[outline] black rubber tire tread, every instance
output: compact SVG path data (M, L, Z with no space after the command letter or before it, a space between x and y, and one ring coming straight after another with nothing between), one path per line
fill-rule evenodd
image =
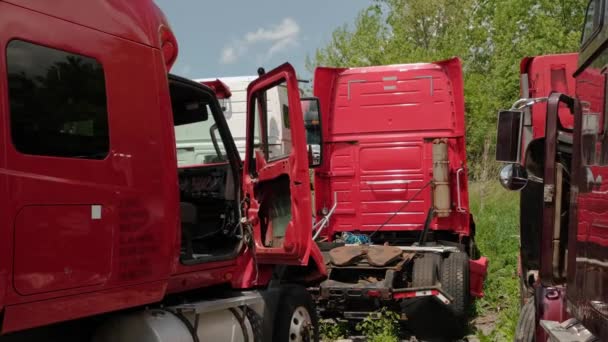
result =
M253 342L264 342L263 333L263 320L260 314L249 308L245 308L245 313L246 317L250 323L254 336Z
M313 322L314 330L311 342L319 342L319 323L316 309L311 296L307 290L303 287L298 285L284 285L282 290L277 313L275 317L274 328L273 342L289 342L290 340L289 335L290 321L296 308L303 305L308 311Z
M412 287L423 287L432 286L436 285L439 279L439 272L442 258L441 255L433 253L427 253L417 258L414 261L412 272Z
M454 315L456 319L460 320L462 324L466 324L467 318L467 309L469 302L470 290L469 258L466 253L459 252L455 253L450 253L448 257L443 260L440 281L441 279L442 288L453 297L453 301L450 305L450 309Z
M532 297L528 302L524 304L520 311L516 329L514 341L517 342L535 342L536 325L535 302Z

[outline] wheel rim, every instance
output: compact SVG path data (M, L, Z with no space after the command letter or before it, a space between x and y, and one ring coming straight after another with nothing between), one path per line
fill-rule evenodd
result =
M289 339L290 342L305 342L312 341L313 331L313 326L311 316L308 310L302 306L298 306L294 311L290 320Z

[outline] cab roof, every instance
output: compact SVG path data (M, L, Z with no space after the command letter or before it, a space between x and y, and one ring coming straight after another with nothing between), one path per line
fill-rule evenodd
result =
M159 36L162 27L169 29L169 25L164 14L152 0L71 0L55 0L51 1L29 0L4 0L4 2L13 4L91 28L135 42L157 48L161 48L161 42Z

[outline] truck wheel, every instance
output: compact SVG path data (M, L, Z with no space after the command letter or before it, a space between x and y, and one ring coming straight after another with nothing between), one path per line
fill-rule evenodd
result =
M467 321L467 308L469 301L470 284L469 263L469 259L466 253L459 252L455 253L451 253L448 257L443 260L441 271L441 283L444 290L453 297L453 301L450 306L450 310L457 320L459 320L462 325L466 325Z
M298 286L286 286L282 291L279 307L275 320L275 330L273 342L315 342L319 340L318 327L318 319L312 298L305 288Z
M412 287L423 287L434 286L438 281L438 277L440 268L441 260L441 255L433 253L427 253L420 257L416 259L415 258L412 273Z
M535 302L533 298L532 298L525 303L521 309L515 333L515 342L534 342L535 340L536 325L535 310Z

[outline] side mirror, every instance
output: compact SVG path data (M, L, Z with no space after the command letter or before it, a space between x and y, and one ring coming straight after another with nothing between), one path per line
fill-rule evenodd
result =
M528 181L528 175L526 169L522 165L518 164L507 164L501 169L500 174L500 182L502 186L506 189L510 191L519 191L523 189L527 185Z
M520 110L504 110L499 112L498 119L496 151L496 161L503 162L515 163L520 162L522 133L523 129L523 122L524 112Z
M319 102L318 98L310 97L312 98L302 98L301 101L302 112L304 113L304 119L309 165L310 168L314 168L320 166L322 163L322 141L323 143L322 135L321 116Z

